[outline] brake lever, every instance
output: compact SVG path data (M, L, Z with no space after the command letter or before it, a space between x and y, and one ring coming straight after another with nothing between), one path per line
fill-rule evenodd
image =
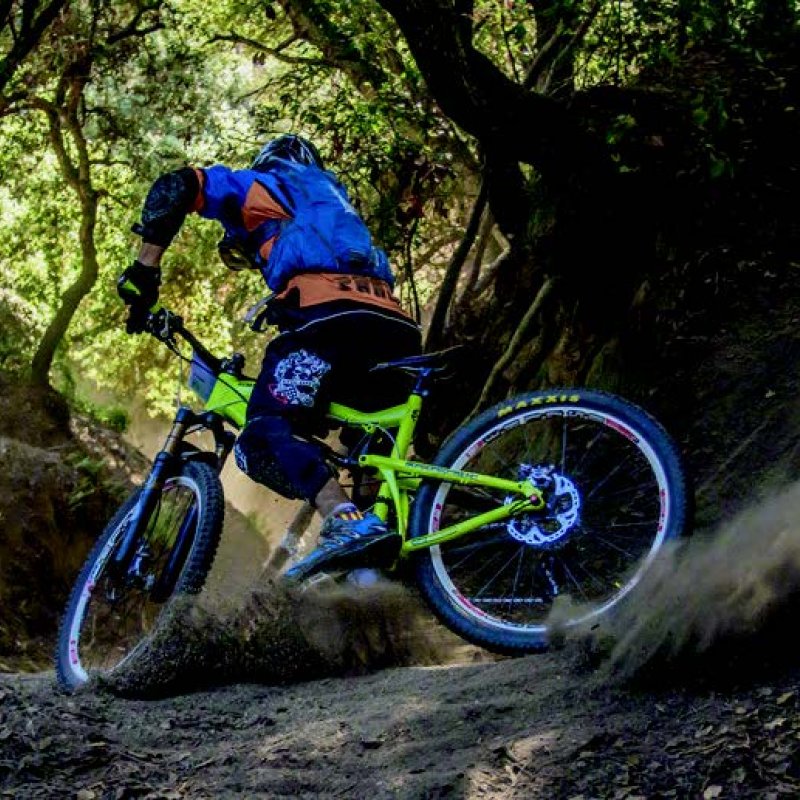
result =
M150 333L156 338L163 342L174 344L174 331L178 329L182 324L182 318L162 307L156 311L151 313L149 327Z

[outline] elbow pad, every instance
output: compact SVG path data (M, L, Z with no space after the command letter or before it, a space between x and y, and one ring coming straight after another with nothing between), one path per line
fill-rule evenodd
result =
M180 229L187 214L195 207L201 187L199 178L194 169L186 167L160 176L152 185L147 195L142 212L140 225L134 226L134 231L142 236L144 242L154 244L164 248L168 247Z

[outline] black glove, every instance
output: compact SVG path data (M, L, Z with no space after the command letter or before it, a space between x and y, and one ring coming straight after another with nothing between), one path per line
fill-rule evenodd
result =
M132 303L129 307L129 314L126 323L126 332L129 334L139 334L143 333L147 330L149 321L151 316L149 309L145 306L137 303Z
M161 281L161 269L157 267L147 266L138 261L134 261L134 263L122 273L117 283L118 294L127 305L138 306L146 311L156 304L158 300Z

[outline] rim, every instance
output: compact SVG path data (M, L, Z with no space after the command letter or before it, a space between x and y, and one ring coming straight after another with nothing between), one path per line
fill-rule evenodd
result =
M538 475L548 486L553 505L544 519L532 514L484 527L474 534L429 549L433 570L450 603L467 616L480 618L480 624L503 631L542 635L549 630L548 618L556 601L566 604L561 626L570 627L586 623L609 610L634 588L664 543L674 504L663 462L639 428L609 412L563 405L525 411L512 419L503 419L467 444L453 463L454 468L518 479L522 470ZM457 520L509 501L492 490L443 483L435 493L428 529L433 532Z
M122 587L113 584L105 575L107 565L134 512L135 505L116 527L97 556L84 582L70 622L68 644L68 661L71 672L79 682L86 682L92 673L109 673L129 660L148 638L166 604L152 600L150 586L132 586ZM197 483L184 476L179 476L165 481L160 501L145 533L152 554L147 563L147 573L157 579L166 564L181 524L193 507L197 507L195 526L202 516L202 498ZM188 553L180 571L184 569L189 557Z

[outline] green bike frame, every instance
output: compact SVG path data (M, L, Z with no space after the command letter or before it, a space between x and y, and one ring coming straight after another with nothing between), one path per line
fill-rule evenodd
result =
M367 413L332 402L327 412L327 418L333 422L371 434L380 430L394 430L394 444L390 456L366 454L359 456L357 464L362 469L375 470L381 477L374 513L384 521L388 520L390 507L394 509L398 533L402 538L401 556L453 540L489 524L499 522L519 514L542 510L545 504L542 492L529 481L515 481L413 461L409 457L423 401L421 394L412 393L404 404L375 412ZM408 539L408 525L411 494L424 479L434 479L442 482L496 489L506 493L511 500L499 507L428 534ZM226 373L220 373L203 410L217 414L237 428L244 427L246 409L254 384L253 380Z

